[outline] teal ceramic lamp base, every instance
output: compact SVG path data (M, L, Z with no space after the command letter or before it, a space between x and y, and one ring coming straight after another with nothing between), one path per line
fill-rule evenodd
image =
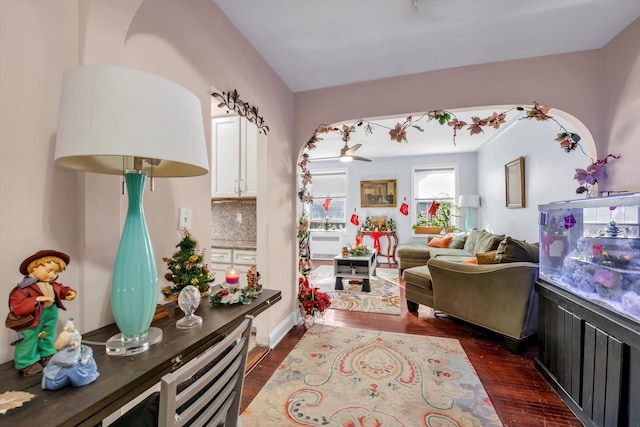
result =
M146 178L145 174L137 171L127 171L125 178L128 196L128 210L114 266L112 285L112 310L116 324L121 332L107 341L106 353L110 355L128 355L137 354L148 350L149 346L162 341L162 330L150 327L156 309L158 294L158 283L155 259L144 216L142 197Z
M132 338L124 338L121 333L113 336L106 342L106 352L108 355L119 356L129 356L145 352L149 349L151 345L156 344L162 341L163 334L161 329L154 327L150 327L147 332L141 336Z
M465 229L466 231L470 231L472 228L473 223L472 212L470 207L467 207L467 212L465 222Z

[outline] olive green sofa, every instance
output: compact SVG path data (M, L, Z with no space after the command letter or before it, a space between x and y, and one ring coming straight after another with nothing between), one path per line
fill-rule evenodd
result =
M444 312L454 317L485 328L503 335L507 349L518 354L525 348L525 341L537 332L538 324L538 298L535 289L535 282L538 277L538 263L514 262L502 264L472 265L437 259L429 260L427 266L432 282L432 309Z
M446 249L438 248L430 254L426 264L405 269L402 274L405 284L405 294L409 311L417 312L419 303L449 315L504 335L506 347L511 351L518 353L524 349L527 340L537 332L538 316L538 302L535 290L535 282L538 276L538 245L505 237L497 244L497 249L485 252L477 252L476 258L491 264L465 264L460 261L473 257L469 252L464 256L451 253L445 256ZM495 242L485 243L486 246L477 248L483 250L494 246ZM480 233L473 229L470 233L470 238L477 237ZM485 260L487 252L492 255ZM471 242L476 251L475 242Z
M460 233L456 234L448 248L431 247L426 244L436 236L431 236L426 240L424 244L417 244L403 243L398 246L396 253L399 260L400 273L409 268L426 265L428 260L432 258L441 258L456 261L460 261L472 257L478 253L483 253L496 250L499 244L505 237L505 235L494 234L485 230L479 230L475 229L465 233Z

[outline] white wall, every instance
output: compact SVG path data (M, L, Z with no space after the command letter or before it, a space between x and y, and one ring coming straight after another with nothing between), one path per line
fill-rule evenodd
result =
M309 162L309 169L313 175L313 170L327 170L348 169L348 179L347 222L355 208L362 224L367 216L380 216L384 215L394 218L398 224L397 235L400 242L423 243L426 237L413 237L411 207L411 166L421 166L441 164L456 164L458 168L459 179L458 188L459 194L477 194L477 156L475 152L457 154L374 159L370 162L355 161L348 163L342 163L338 161ZM398 206L381 208L362 208L360 204L360 180L384 180L386 179L396 179ZM344 244L351 244L355 242L356 227L348 222ZM409 216L402 215L399 210L405 196L410 207ZM369 246L373 245L371 241L364 241ZM391 140L388 144L395 144Z
M573 178L576 168L586 168L592 161L578 149L570 153L564 152L554 140L558 126L550 123L546 124L530 120L523 120L516 126L510 128L482 147L478 153L478 186L481 197L480 220L480 227L490 229L499 234L506 234L518 239L522 239L532 242L538 242L538 205L555 201L585 198L575 193L578 183ZM506 208L504 165L521 156L525 157L525 183L526 207L520 209ZM589 149L588 140L581 141L585 151ZM563 125L570 126L567 122L562 121Z

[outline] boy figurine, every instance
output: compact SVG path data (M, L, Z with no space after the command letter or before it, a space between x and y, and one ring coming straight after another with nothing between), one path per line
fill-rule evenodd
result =
M65 270L70 260L69 255L53 250L42 250L26 258L20 265L20 272L25 276L11 293L9 300L10 309L18 316L33 315L34 319L32 324L28 328L20 330L21 337L15 345L14 354L14 367L26 377L41 375L50 357L56 353L54 343L56 338L58 317L58 308L66 310L61 300L73 300L77 293L71 288L56 282L59 273Z

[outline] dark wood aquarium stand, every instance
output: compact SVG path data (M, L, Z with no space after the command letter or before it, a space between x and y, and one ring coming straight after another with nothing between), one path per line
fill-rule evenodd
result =
M613 312L602 306L577 296L543 280L538 280L536 287L539 297L539 356L533 361L536 367L585 426L623 427L640 426L640 324L628 318Z

